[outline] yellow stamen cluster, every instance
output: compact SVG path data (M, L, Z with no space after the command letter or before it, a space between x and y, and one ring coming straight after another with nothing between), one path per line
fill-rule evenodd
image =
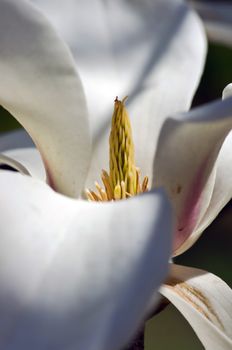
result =
M145 177L142 183L140 181L140 170L135 166L134 147L132 136L132 130L128 114L124 104L126 99L125 97L121 102L116 97L112 119L111 130L109 141L110 147L110 170L109 174L103 169L101 177L104 187L101 187L96 181L95 184L97 192L86 190L87 198L92 201L107 201L123 199L130 197L148 190L148 177Z

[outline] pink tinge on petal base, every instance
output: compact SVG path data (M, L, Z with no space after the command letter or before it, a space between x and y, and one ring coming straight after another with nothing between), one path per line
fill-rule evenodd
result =
M173 248L174 256L176 250L186 241L191 234L198 223L202 213L202 206L205 205L205 201L209 202L211 197L212 191L207 192L207 200L204 195L205 180L206 182L205 176L207 165L209 162L209 157L207 157L202 163L197 171L195 176L192 182L189 187L189 190L184 201L183 209L181 215L179 219L177 219L176 228L174 236ZM211 183L211 188L213 191L213 183Z
M180 114L172 118L167 119L162 128L160 135L156 154L154 162L154 185L158 187L161 186L165 188L172 203L176 217L176 228L173 246L174 256L182 253L192 245L195 241L195 231L198 230L198 238L199 234L198 224L206 213L211 201L214 189L217 170L220 158L220 151L223 144L232 127L232 97L222 101L218 101L199 108L194 109L187 113Z
M58 192L58 190L56 188L55 182L53 178L53 172L50 170L49 165L49 160L48 162L44 156L43 155L41 151L41 156L43 160L44 165L46 173L46 183L54 190Z

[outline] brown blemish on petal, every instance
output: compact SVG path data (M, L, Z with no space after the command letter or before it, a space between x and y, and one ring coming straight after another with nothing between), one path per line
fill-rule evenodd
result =
M173 194L173 195L177 195L181 193L183 188L182 185L178 184L176 184L172 186L171 191Z
M193 231L199 218L201 211L201 203L203 190L207 180L205 176L205 172L210 160L210 156L206 156L202 161L193 177L192 182L185 190L188 192L183 195L183 187L182 190L182 206L181 211L179 215L178 222L178 226L186 228L181 233L177 231L175 234L175 237L173 247L174 254L189 237ZM175 193L176 197L178 195Z
M172 290L187 302L212 323L223 331L225 331L224 327L219 317L213 307L209 299L198 289L185 282L182 281L174 278L169 278L165 285L165 286L171 289Z

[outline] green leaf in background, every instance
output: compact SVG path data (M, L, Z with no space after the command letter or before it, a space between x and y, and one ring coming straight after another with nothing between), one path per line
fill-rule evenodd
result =
M16 129L21 128L21 125L13 118L11 114L7 112L4 108L0 106L0 116L1 120L0 127L0 132L4 132Z
M221 98L222 92L226 85L232 82L232 64L231 66L232 58L232 49L227 48L223 46L217 45L209 45L208 53L207 58L205 69L202 77L201 82L193 102L193 105L200 105L216 99Z
M203 346L195 335L192 329L181 314L176 310L174 306L170 305L160 313L147 322L146 326L145 335L145 350L204 350Z

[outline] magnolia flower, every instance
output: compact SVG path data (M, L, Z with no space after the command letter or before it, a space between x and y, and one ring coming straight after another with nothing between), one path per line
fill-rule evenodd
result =
M120 349L130 338L151 304L158 302L157 291L166 275L171 243L171 212L165 195L157 187L164 187L172 204L175 220L173 255L180 254L191 246L231 197L232 183L230 179L231 151L232 99L230 98L187 112L202 72L206 49L204 30L198 16L179 0L146 1L142 3L126 1L73 1L65 2L34 1L50 18L56 31L41 12L27 0L0 0L0 74L1 78L0 103L20 122L30 135L38 149L21 149L8 151L2 155L1 163L17 169L21 174L4 171L0 173L1 199L1 299L1 348L66 349ZM216 276L194 269L171 265L168 279L160 291L184 314L207 349L231 348L231 289ZM92 188L102 168L108 168L108 145L112 100L116 95L129 97L127 105L130 112L134 139L136 162L144 176L149 176L150 192L126 200L103 203L89 203L80 196L85 188ZM69 44L72 55L61 38ZM87 98L88 111L85 103L84 92Z

